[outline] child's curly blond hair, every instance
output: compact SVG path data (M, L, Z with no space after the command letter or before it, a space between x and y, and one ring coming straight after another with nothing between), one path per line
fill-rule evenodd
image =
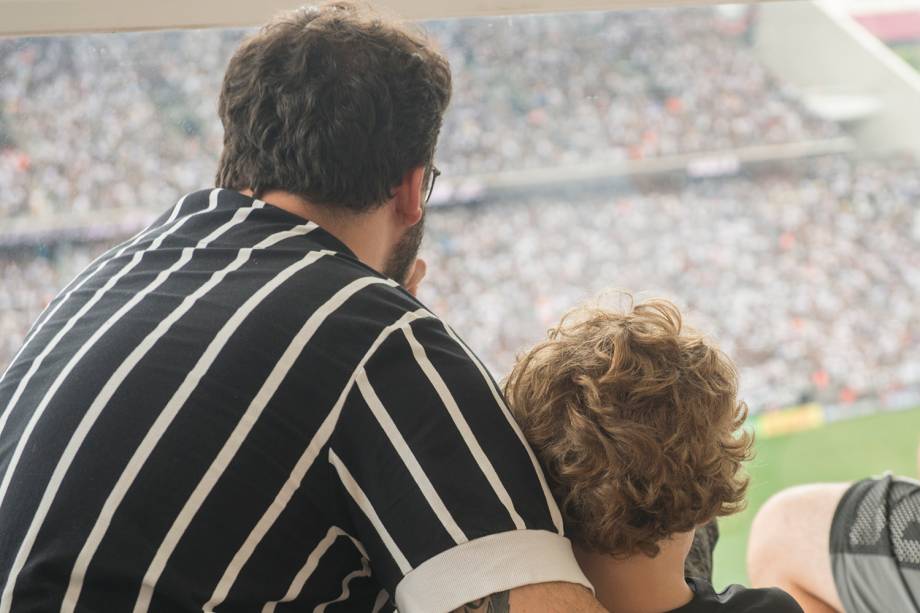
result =
M701 334L683 326L679 310L667 300L651 300L621 312L600 308L578 308L566 315L545 340L520 357L505 383L505 393L515 416L542 463L574 542L587 549L621 557L641 552L651 556L658 555L658 542L676 533L686 532L714 518L742 510L748 479L741 472L742 463L751 457L752 434L739 430L747 414L746 404L737 400L737 373L731 361Z

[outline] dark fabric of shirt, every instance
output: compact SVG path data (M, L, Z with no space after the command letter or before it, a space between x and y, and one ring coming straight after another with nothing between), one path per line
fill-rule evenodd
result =
M708 581L712 580L713 560L713 554L720 535L717 518L711 521L695 530L691 548L685 560L684 568L685 576L700 578Z
M794 599L787 593L777 588L751 589L736 585L732 585L720 593L716 593L711 584L704 580L697 578L688 578L687 581L694 593L693 599L687 604L672 611L671 613L708 613L712 612L727 613L802 613L802 609Z
M360 262L344 245L319 227L280 209L229 190L205 190L188 195L144 232L98 258L50 303L0 382L0 610L29 611L163 611L325 610L390 611L396 586L413 568L466 540L520 529L560 531L532 458L510 420L494 381L455 334L411 295ZM425 474L426 484L410 468L409 455ZM432 488L443 506L432 505Z

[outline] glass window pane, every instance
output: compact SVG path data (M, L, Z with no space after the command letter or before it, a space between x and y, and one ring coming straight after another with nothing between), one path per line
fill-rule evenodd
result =
M543 336L567 309L613 287L675 300L691 324L711 335L737 363L759 439L748 512L724 522L715 583L745 582L744 550L751 517L770 493L806 481L855 479L886 469L916 475L914 448L920 421L920 184L917 149L906 144L916 108L920 27L895 29L906 17L821 15L802 2L756 5L446 20L424 23L452 63L454 94L435 160L442 173L433 195L423 252L430 269L420 297L459 332L499 378L509 371L516 354ZM0 40L0 370L9 365L43 307L93 258L141 229L186 192L212 185L223 138L216 108L224 66L248 30L195 30ZM808 56L834 48L856 69L843 73ZM791 20L796 6L803 7L823 41L813 44Z

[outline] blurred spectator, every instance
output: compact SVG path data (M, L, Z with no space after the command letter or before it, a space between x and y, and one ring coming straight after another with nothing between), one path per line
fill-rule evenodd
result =
M741 366L743 395L754 410L812 399L845 402L920 383L920 360L910 348L920 337L920 210L920 170L913 160L870 161L833 157L760 175L687 182L682 185L526 198L430 212L425 250L431 268L422 297L456 326L498 375L510 368L515 352L539 338L564 309L606 287L651 290L673 298L701 328L712 331ZM744 28L724 22L721 11L706 8L443 21L425 25L444 47L454 69L455 93L439 146L438 164L449 177L531 168L548 168L839 136L840 127L808 115L795 92L771 77L749 49ZM0 40L0 220L24 219L37 228L58 216L130 211L149 216L167 193L178 194L211 185L222 135L213 104L225 64L245 30L192 31ZM5 368L41 309L103 245L78 245L63 237L40 251L0 252L0 369Z
M914 349L920 337L920 244L913 238L916 204L920 196L920 169L910 160L858 161L835 156L766 175L690 182L679 189L664 188L646 193L588 194L438 211L430 215L424 252L430 271L420 297L453 324L498 375L509 369L516 352L541 337L565 309L608 287L665 295L681 305L701 329L712 332L741 368L742 395L754 410L806 401L872 396L920 382L920 361Z
M452 176L515 169L653 157L758 144L791 142L837 135L838 126L809 116L792 92L770 77L748 48L743 32L726 29L718 11L706 8L439 21L425 24L452 62L455 94L442 134L438 164ZM0 216L30 215L39 217L63 211L145 207L161 200L161 191L187 192L211 184L223 135L213 106L223 69L245 30L187 31L0 40L0 208Z

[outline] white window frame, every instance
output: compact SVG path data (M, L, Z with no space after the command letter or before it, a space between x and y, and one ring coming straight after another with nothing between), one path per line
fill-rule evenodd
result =
M0 36L14 36L123 31L219 27L242 27L260 24L279 11L302 6L305 2L284 0L0 0ZM694 6L720 3L715 0L389 0L385 3L371 2L386 12L410 19L420 19L555 12L632 9L668 6ZM753 3L759 0L733 0L733 2Z

